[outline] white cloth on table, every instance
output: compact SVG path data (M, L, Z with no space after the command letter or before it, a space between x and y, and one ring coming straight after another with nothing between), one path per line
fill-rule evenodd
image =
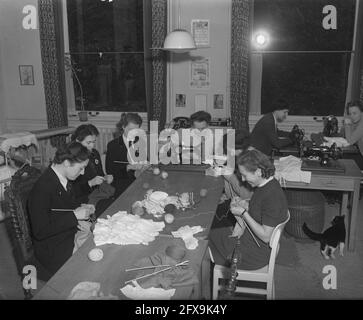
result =
M135 281L133 282L134 286L130 285L127 285L119 290L127 297L134 300L170 300L171 298L175 293L176 289L168 289L168 290L161 288L157 288L153 287L145 289L138 285L139 284Z
M97 247L104 244L116 244L120 245L137 244L142 244L146 245L150 242L154 241L155 237L159 235L159 232L163 230L165 226L165 222L155 222L150 219L144 219L136 215L129 214L125 211L120 211L111 216L107 215L107 219L98 218L93 232L94 236L94 241Z
M172 232L172 235L176 238L180 238L184 241L185 245L188 250L193 250L197 248L198 246L198 239L194 238L194 234L201 232L204 230L201 226L195 226L191 227L188 225L186 226L181 227L176 231Z
M76 285L72 290L67 299L68 300L88 300L92 299L99 300L117 300L118 298L117 296L111 295L105 296L100 290L101 286L100 283L94 282L84 281L86 282L81 282Z
M350 145L348 141L345 138L341 137L325 137L324 135L324 140L326 140L326 142L323 142L322 145L325 146L330 147L335 143L338 148L346 147Z
M20 132L18 133L9 133L0 135L0 149L5 152L7 153L11 147L16 148L22 146L22 145L29 146L33 144L37 146L38 142L35 135L33 133L29 132Z
M311 171L301 171L302 160L299 158L290 155L286 157L282 157L278 160L275 160L274 163L276 169L275 173L275 177L280 183L285 180L288 181L298 182L311 183Z

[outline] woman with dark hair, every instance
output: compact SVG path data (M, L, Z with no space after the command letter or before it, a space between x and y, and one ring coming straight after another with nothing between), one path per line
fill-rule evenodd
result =
M146 166L142 164L134 163L129 163L128 154L131 155L130 149L138 142L140 143L140 137L136 135L134 138L134 129L138 129L141 127L142 121L141 117L136 113L123 113L120 120L117 124L117 126L119 137L116 138L108 143L106 157L106 172L114 176L114 182L113 184L116 189L116 194L118 195L124 191L135 179L135 170L144 170ZM137 150L134 154L138 155Z
M83 202L88 202L88 197L93 190L104 182L106 181L110 185L113 181L113 175L105 175L102 166L101 158L99 152L95 148L96 140L99 134L99 132L95 126L91 124L84 124L78 127L77 127L71 139L80 143L87 148L90 153L89 160L88 164L83 175L79 176L73 183L73 187L76 198Z
M90 215L94 213L94 207L89 205L81 205L81 202L77 201L71 191L71 186L70 181L76 180L79 175L83 174L88 163L89 153L86 147L77 142L73 142L62 147L57 150L52 164L42 175L36 183L30 193L28 203L28 209L35 253L36 257L45 269L52 275L62 266L73 253L75 237L79 220L88 220Z
M354 101L347 104L347 111L350 116L344 119L344 134L347 141L352 145L357 143L360 153L351 157L354 161L355 160L360 169L363 170L363 104L359 101Z
M240 237L239 255L242 257L238 263L238 268L248 270L253 270L261 268L268 264L271 250L269 246L269 242L273 231L275 227L286 219L288 210L287 201L278 181L274 177L275 168L266 155L255 149L249 149L241 153L237 158L237 162L242 181L248 182L254 190L254 192L249 202L245 201L232 201L230 210L236 216L242 217L258 242L259 246L256 243L250 232L242 229L243 233ZM210 246L216 264L227 265L231 262L231 258L236 244L236 238L231 236L231 231L229 227L212 230L210 236Z

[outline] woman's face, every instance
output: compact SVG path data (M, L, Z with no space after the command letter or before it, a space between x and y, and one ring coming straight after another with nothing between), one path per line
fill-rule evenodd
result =
M70 162L66 160L64 161L65 171L65 175L68 180L72 180L72 181L78 178L79 175L84 174L84 171L86 167L88 164L89 160L87 159L86 161L80 162L70 163Z
M97 137L94 135L89 135L88 137L87 135L83 141L80 141L76 140L79 142L84 146L90 151L92 151L95 147Z
M261 171L262 170L258 169L254 172L252 172L246 169L243 165L239 165L238 167L241 174L242 181L246 181L247 182L253 187L257 187L261 182Z
M354 106L353 106L349 108L349 115L353 123L356 123L360 121L361 119L362 113L359 108L360 107Z
M139 129L140 127L141 126L132 122L130 122L124 127L124 131L123 134L126 138L127 137L129 132L134 129ZM131 140L133 140L132 138Z

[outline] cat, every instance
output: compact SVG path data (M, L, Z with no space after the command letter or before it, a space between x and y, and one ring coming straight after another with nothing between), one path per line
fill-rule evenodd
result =
M339 245L340 256L344 256L343 252L345 243L346 231L344 221L345 216L343 215L341 216L335 216L331 223L333 225L327 229L322 233L316 233L311 230L307 226L305 222L302 228L304 232L308 237L312 239L320 242L320 250L325 259L329 259L331 258L335 259L334 253L338 246Z

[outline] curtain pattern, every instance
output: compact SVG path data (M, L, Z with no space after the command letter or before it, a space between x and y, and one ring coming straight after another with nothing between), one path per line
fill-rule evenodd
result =
M162 50L152 50L152 93L152 102L148 112L148 121L155 120L159 121L159 129L163 129L166 121L166 53ZM152 48L159 48L163 47L163 43L167 33L167 0L152 0Z
M62 37L62 30L60 30L60 18L61 3L57 0L38 0L39 23L40 39L42 66L46 107L47 120L48 124L48 128L54 128L68 125L64 91L63 85L64 85L63 79L64 73L61 67L64 62L62 58L64 50L62 51L63 45L61 41ZM51 142L54 147L58 147L65 142L65 135L52 138Z
M231 60L230 83L231 87L230 92L231 114L232 124L235 129L240 129L249 130L248 117L249 119L248 96L249 53L250 45L250 34L253 9L252 11L253 1L251 0L232 0L232 11L231 34Z

